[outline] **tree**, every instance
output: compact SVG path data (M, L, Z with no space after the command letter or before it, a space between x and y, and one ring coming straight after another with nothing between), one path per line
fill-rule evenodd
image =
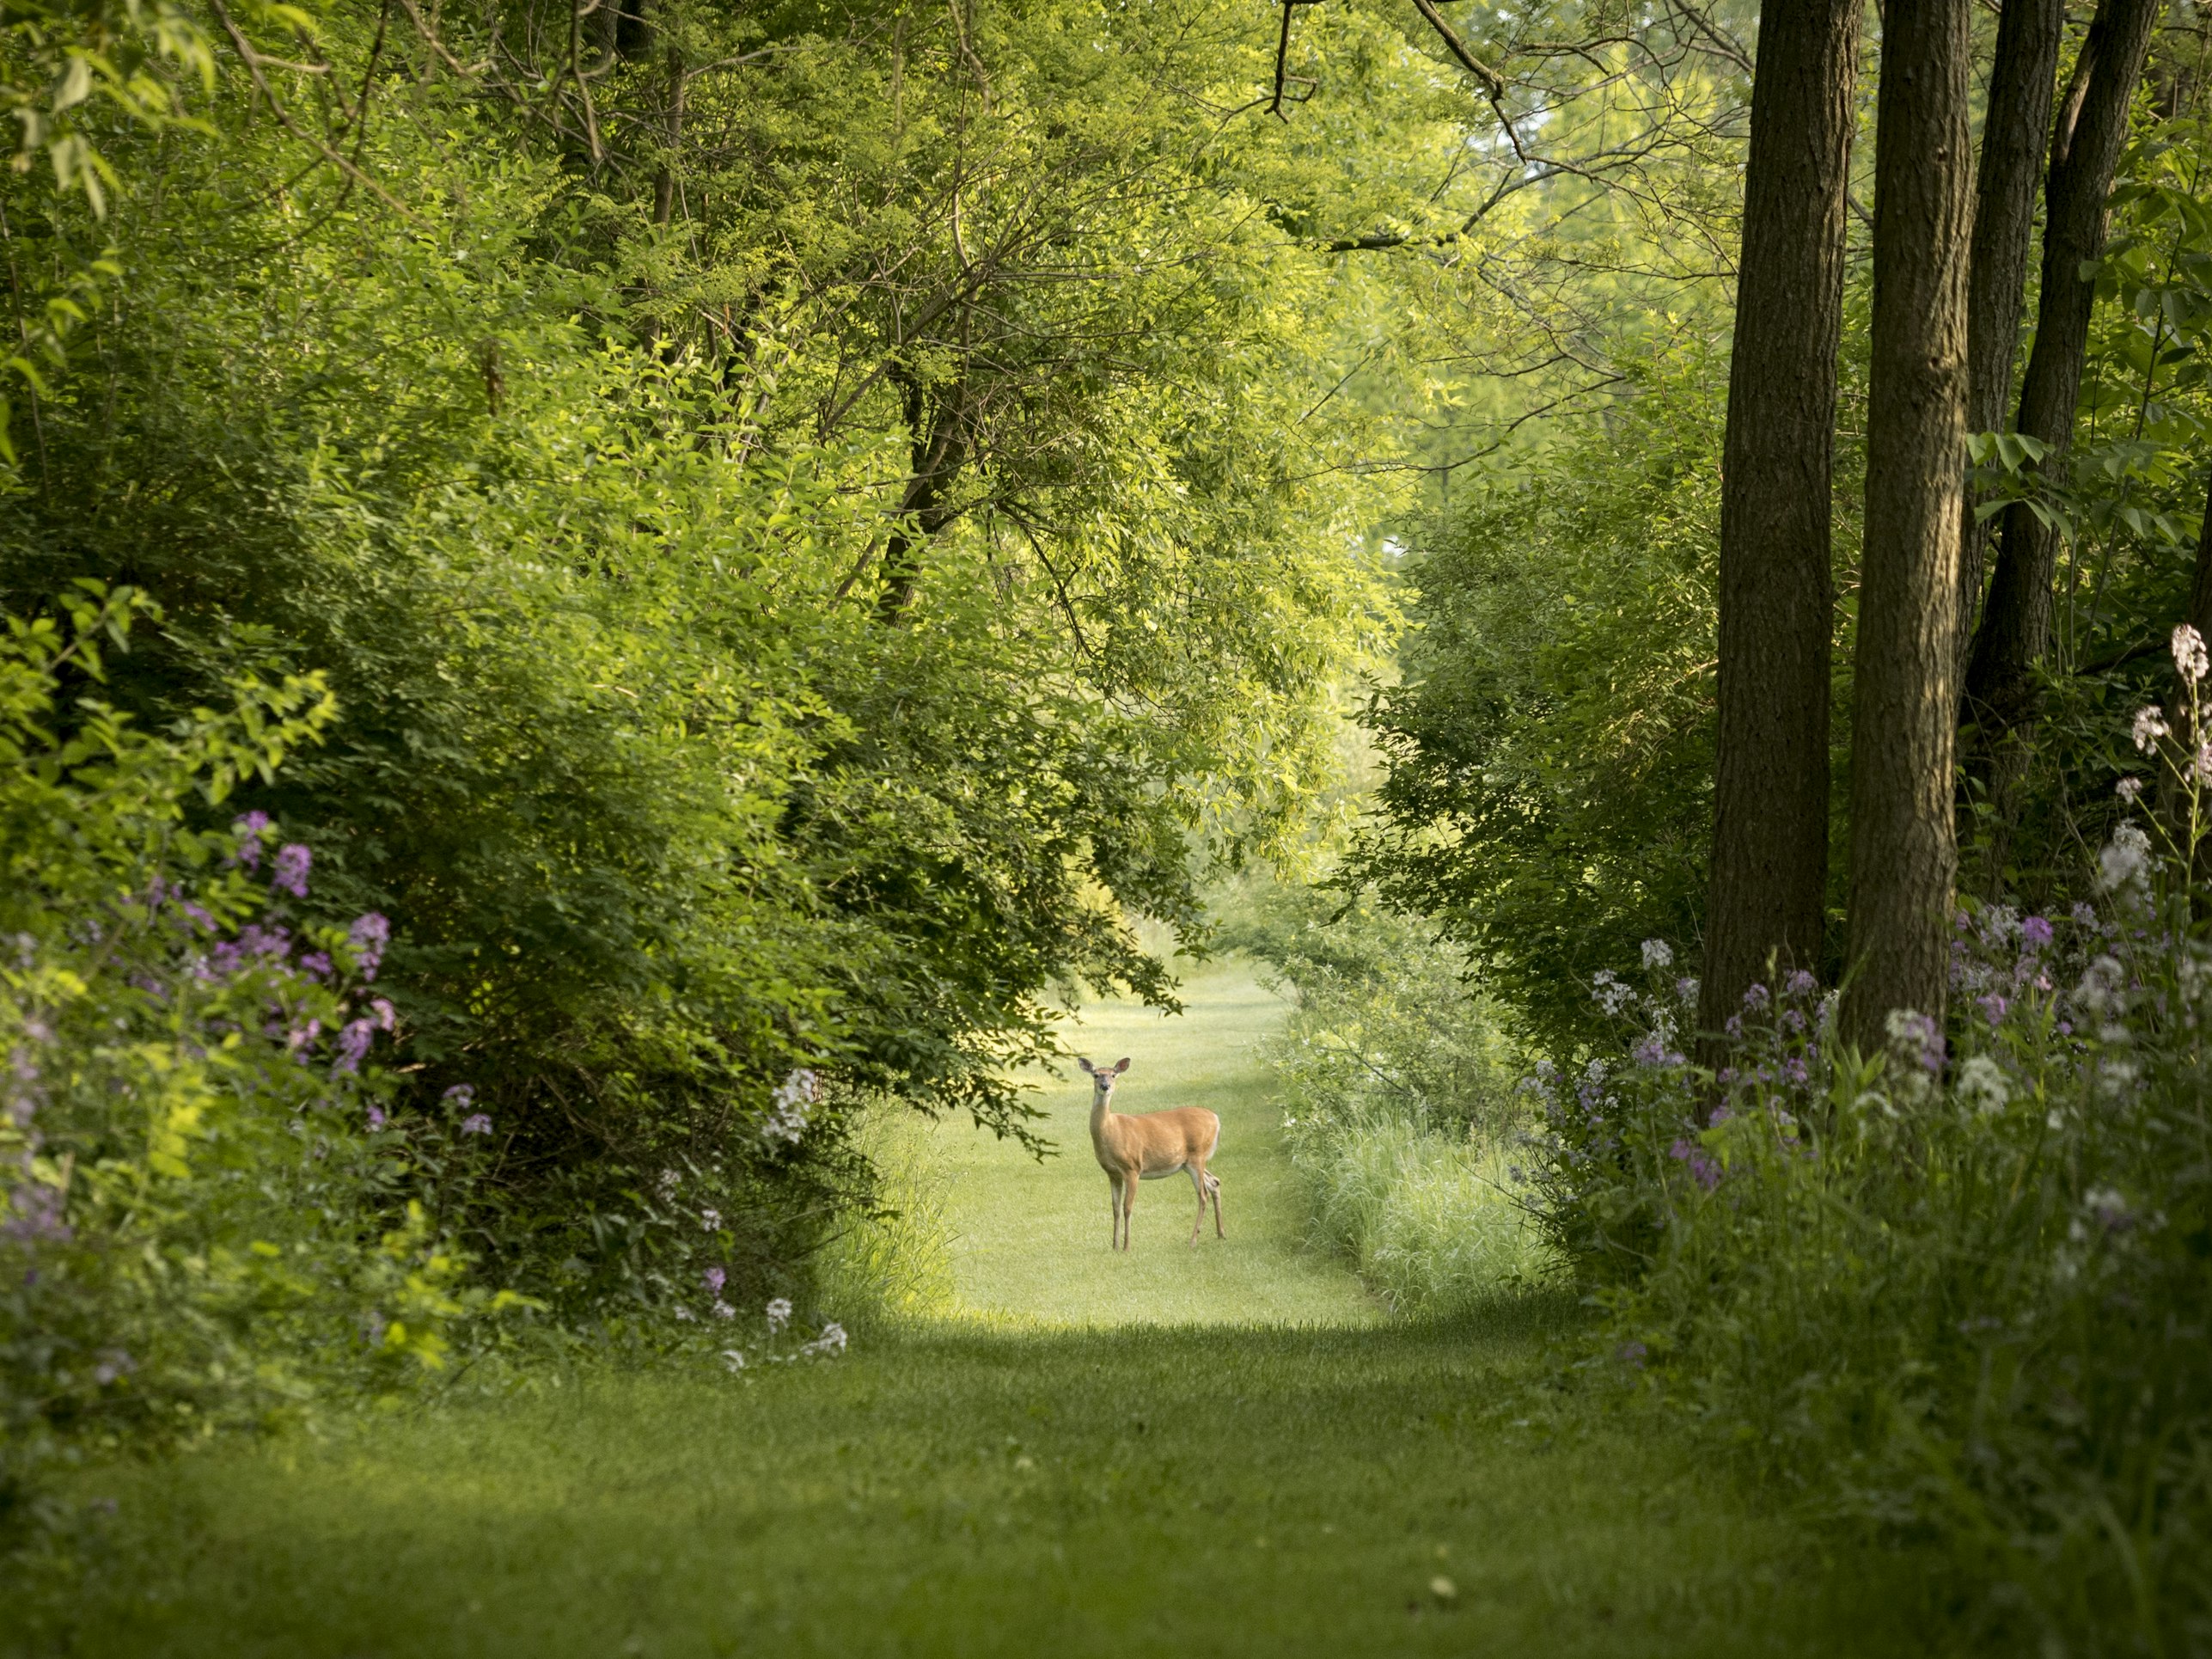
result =
M2011 394L2028 254L2033 238L2036 185L2044 164L2064 17L2064 0L2005 0L2000 17L1979 159L1969 286L1968 432L1979 434L1997 430ZM1989 530L1973 516L1971 499L1962 525L1957 665L1964 675L1980 606Z
M1861 6L1853 0L1786 0L1766 13L1757 52L1720 511L1718 749L1708 930L1700 1015L1704 1029L1717 1031L1773 957L1810 968L1820 961L1828 861L1830 660L1832 610L1830 493L1837 349L1846 244L1845 195L1853 119L1851 93Z
M1956 866L1952 775L1955 716L1955 615L1965 457L1971 142L1968 124L1971 47L1968 0L1891 0L1885 14L1878 113L1871 377L1850 802L1849 894L1850 966L1842 1019L1844 1038L1865 1050L1879 1046L1890 1013L1906 1008L1940 1020L1945 996L1950 909Z
M2016 430L2044 448L2038 474L2051 484L2062 480L2081 389L2095 288L2093 277L2082 274L2103 252L2106 204L2160 0L2101 0L2055 125L2051 145L2037 328L2021 393ZM2001 756L2007 738L2023 738L2033 708L2033 672L2049 649L2057 532L2028 502L2020 501L2003 514L1999 557L1983 615L1975 634L1965 685L1969 715L1982 730L1980 750L1992 757L1993 793L2003 799L2006 779L2018 770L2017 748Z

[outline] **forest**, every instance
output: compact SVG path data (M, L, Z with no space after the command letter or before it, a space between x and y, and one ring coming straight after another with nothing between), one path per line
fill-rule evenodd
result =
M1098 1584L1179 1561L1225 1607L1219 1652L1465 1651L1489 1598L1499 1652L2212 1651L2212 19L2175 0L8 0L0 89L16 125L0 201L12 321L0 405L0 1653L1160 1652L1190 1643L1090 1579L1002 1606L931 1552L1080 1551L1073 1493L1115 1489L1129 1445L1036 1438L1157 1393L1162 1492L1267 1434L1191 1383L1211 1366L1311 1440L1222 1478L1249 1555L1311 1521L1293 1595L1212 1534L1140 1534ZM874 1474L747 1521L695 1570L791 1582L844 1548L914 1563L865 1635L820 1587L729 1626L631 1586L527 1638L532 1591L570 1574L512 1545L506 1647L439 1621L483 1587L396 1576L367 1608L312 1589L358 1521L302 1555L223 1540L232 1512L375 1490L427 1539L591 1502L522 1461L571 1429L656 1467L694 1416L748 1457L803 1445ZM1149 1188L1128 1266L1107 1253L1072 1068L1128 1038L1138 1108L1216 1100L1230 1226L1194 1253ZM1452 1481L1529 1495L1568 1588L1410 1517ZM192 1563L230 1552L247 1573L192 1625ZM1374 1575L1373 1626L1329 1624L1330 1589ZM1081 1253L1049 1231L1079 1187ZM1617 1455L1646 1507L1604 1499ZM1347 1440L1369 1411L1397 1452ZM1357 1465L1403 1457L1387 1496Z

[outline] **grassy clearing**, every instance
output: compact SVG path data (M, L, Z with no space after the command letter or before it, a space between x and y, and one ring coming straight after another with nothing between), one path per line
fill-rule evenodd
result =
M906 1318L878 1325L840 1361L718 1374L539 1375L535 1390L256 1445L233 1441L174 1465L89 1472L77 1496L115 1500L87 1577L58 1591L0 1601L0 1654L98 1659L600 1659L605 1656L1314 1655L1897 1655L1920 1651L1923 1608L1897 1561L1830 1558L1787 1521L1757 1513L1641 1413L1616 1417L1550 1389L1546 1344L1577 1313L1564 1299L1506 1298L1454 1323L1388 1322L1345 1267L1304 1251L1303 1192L1250 1047L1280 1007L1241 976L1218 973L1196 985L1186 1023L1116 1007L1093 1012L1086 1046L1134 1056L1130 1105L1204 1104L1222 1113L1229 1240L1186 1246L1188 1213L1170 1184L1146 1189L1130 1257L1109 1254L1103 1177L1090 1166L1079 1089L1046 1097L1068 1156L1041 1165L950 1127L892 1139L909 1222L849 1252L846 1270L907 1287Z
M1062 1150L1042 1163L962 1123L941 1126L938 1136L956 1181L949 1210L957 1302L969 1313L1049 1325L1193 1323L1371 1325L1384 1314L1342 1264L1305 1247L1311 1225L1307 1192L1280 1134L1280 1110L1252 1050L1280 1025L1286 1006L1237 964L1195 975L1183 988L1188 1013L1172 1019L1131 1003L1103 1002L1085 1010L1070 1038L1075 1046L1107 1063L1127 1054L1135 1062L1116 1093L1116 1108L1132 1112L1195 1105L1219 1114L1224 1135L1213 1169L1220 1178L1225 1240L1215 1240L1210 1221L1196 1250L1187 1243L1196 1203L1184 1177L1143 1184L1133 1217L1131 1252L1118 1258L1109 1251L1109 1187L1088 1141L1089 1082L1079 1074L1045 1083L1037 1101L1048 1114L1040 1127Z
M171 1470L114 1472L116 1566L80 1598L70 1651L87 1656L336 1656L811 1655L1895 1654L1913 1650L1910 1600L1820 1558L1789 1527L1739 1511L1726 1491L1627 1424L1517 1428L1503 1414L1538 1362L1536 1329L1164 1329L909 1338L828 1364L719 1379L598 1378L542 1398L449 1410L327 1442L230 1448ZM1457 1605L1445 1607L1428 1588L1439 1574L1453 1580ZM61 1651L60 1631L23 1650Z

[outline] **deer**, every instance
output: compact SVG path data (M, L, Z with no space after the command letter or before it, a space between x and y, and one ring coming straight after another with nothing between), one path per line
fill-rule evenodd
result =
M1189 1243L1196 1246L1210 1198L1219 1237L1224 1238L1219 1204L1220 1181L1206 1166L1218 1147L1221 1125L1216 1113L1192 1106L1135 1115L1113 1111L1110 1100L1120 1077L1128 1070L1132 1062L1125 1056L1111 1068L1097 1068L1087 1058L1078 1059L1079 1068L1093 1080L1093 1097L1090 1123L1095 1154L1109 1180L1114 1225L1113 1249L1129 1250L1129 1217L1140 1179L1158 1179L1182 1172L1190 1176L1198 1205Z

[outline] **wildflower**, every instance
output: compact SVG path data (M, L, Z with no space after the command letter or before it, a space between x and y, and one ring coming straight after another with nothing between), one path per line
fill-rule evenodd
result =
M492 1131L492 1122L486 1113L473 1113L463 1119L459 1127L460 1133L467 1136L489 1136Z
M355 953L357 969L364 982L374 982L389 936L390 926L388 920L381 914L371 911L357 917L349 928L348 940Z
M321 1027L321 1019L310 1018L304 1026L291 1028L287 1033L287 1046L289 1050L296 1053L302 1049L312 1045L320 1037Z
M374 1025L370 1019L357 1019L345 1025L340 1032L338 1040L339 1056L333 1069L339 1074L351 1074L357 1072L373 1042Z
M680 1176L675 1170L670 1168L663 1170L658 1178L658 1187L664 1199L672 1197L680 1185Z
M1662 1028L1653 1030L1642 1039L1632 1053L1632 1059L1639 1065L1653 1068L1671 1068L1686 1064L1686 1056L1668 1048L1667 1031Z
M134 1362L127 1351L117 1347L101 1350L93 1372L95 1383L104 1387L112 1384L137 1368Z
M1755 1012L1765 1009L1769 1005L1770 996L1768 989L1763 983L1755 983L1747 988L1743 995L1743 1005L1748 1010Z
M2142 879L2149 866L2150 846L2147 835L2138 825L2129 823L2121 824L2115 831L2111 841L2099 854L2099 891L2113 891Z
M1985 1054L1971 1056L1960 1068L1958 1088L1960 1098L1973 1106L1978 1113L1986 1117L2002 1111L2009 1098L2009 1085L2001 1069L1992 1057Z
M1647 1345L1641 1341L1633 1339L1621 1344L1616 1351L1618 1358L1625 1363L1636 1367L1642 1367L1648 1352Z
M1689 1173L1704 1191L1709 1193L1717 1188L1722 1174L1720 1166L1696 1142L1686 1138L1677 1138L1669 1148L1669 1156L1684 1163Z
M2170 729L2163 719L2161 708L2156 705L2148 705L2139 710L2135 717L2132 728L2133 741L2140 751L2148 753L2152 751L2158 739L2170 735Z
M302 844L289 843L280 848L276 857L271 883L274 889L288 892L296 898L307 897L312 859L311 850Z
M1672 966L1674 958L1671 948L1664 940L1648 939L1642 942L1641 952L1644 966L1649 971Z
M472 1086L463 1083L449 1087L443 1093L442 1100L456 1110L465 1111L474 1103L474 1090Z
M716 1318L724 1319L735 1319L736 1309L718 1296L712 1306L712 1312Z
M381 997L371 1000L370 1006L377 1029L389 1033L395 1028L395 1008L388 1000Z
M2206 643L2194 627L2185 622L2173 629L2171 637L2171 650L2177 670L2183 679L2193 685L2204 678L2209 666Z
M266 813L257 810L245 814L235 820L231 827L233 831L240 839L233 861L250 870L257 869L260 849L260 837L269 830L271 822Z
M712 1232L718 1230L722 1224L722 1219L718 1209L709 1207L701 1209L700 1219L703 1231Z
M1677 1000L1686 1006L1695 1006L1698 1000L1700 992L1700 980L1695 976L1682 976L1676 981L1675 990Z
M2141 794L2143 786L2142 779L2131 775L2120 778L2115 787L2115 793L2123 804L2133 805Z
M1990 1026L1994 1028L2001 1024L2009 1007L2008 1000L2001 994L1993 991L1976 1000Z
M1633 997L1633 991L1610 969L1599 970L1593 977L1593 996L1604 1013L1610 1016L1617 1014Z
M2188 775L2190 781L2199 785L2212 784L2212 740L2200 744L2191 762Z
M2091 1188L2084 1196L2083 1205L2108 1234L2124 1232L2135 1227L2137 1218L2123 1194L2109 1185Z
M772 1097L772 1113L762 1131L765 1138L797 1146L809 1123L811 1105L820 1099L820 1083L817 1074L810 1069L794 1069Z
M779 1297L768 1301L765 1310L771 1334L779 1331L788 1321L792 1313L792 1304L786 1299Z
M671 1309L672 1317L680 1321L691 1322L694 1317L688 1309L678 1304Z
M847 1335L840 1325L834 1322L825 1323L817 1338L802 1346L801 1354L810 1356L826 1356L844 1352L847 1345Z
M745 1355L740 1350L729 1350L722 1351L721 1356L729 1369L733 1372L743 1369L746 1364Z
M1802 1056L1790 1056L1782 1063L1782 1073L1793 1085L1801 1087L1808 1084L1810 1078L1810 1069Z
M1887 1034L1902 1053L1930 1074L1940 1072L1946 1053L1945 1041L1935 1021L1931 1017L1907 1009L1891 1010L1886 1019Z
M1744 1025L1740 1014L1731 1014L1724 1023L1724 1030L1726 1036L1732 1039L1740 1038L1744 1033Z
M705 1283L711 1293L718 1298L725 1284L727 1276L724 1270L718 1265L706 1269L702 1276Z
M2054 936L2053 926L2046 918L2032 915L2023 919L2020 926L2020 942L2024 952L2038 951L2049 946Z
M386 1127L388 1121L387 1116L380 1107L372 1104L367 1108L367 1118L369 1128L373 1131L379 1131Z
M1784 981L1785 995L1793 998L1803 998L1812 995L1818 989L1818 981L1812 974L1804 970L1792 970Z
M302 957L299 965L302 970L316 980L325 980L330 976L333 966L330 958L323 952L311 952Z

